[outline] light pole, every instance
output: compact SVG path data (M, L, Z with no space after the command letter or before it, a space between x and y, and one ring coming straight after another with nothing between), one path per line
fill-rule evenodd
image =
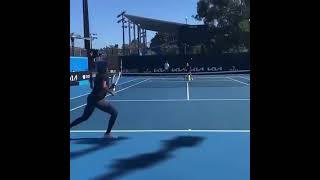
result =
M97 34L95 33L91 34L90 35L90 49L92 49L92 43L94 39L97 39Z
M86 38L90 38L89 22L88 9L88 0L82 0L83 4L82 8L83 10L83 18L84 36ZM87 52L88 62L88 66L90 74L90 88L93 89L93 73L92 75L94 65L94 61L91 56L90 58L89 52L88 54ZM90 42L86 39L84 39L85 50L86 49L88 51L90 48Z
M116 22L118 23L122 22L122 29L123 33L122 31L123 36L123 40L122 53L124 56L124 50L125 46L124 48L125 40L125 34L124 30L125 26L124 24L125 22L124 15L126 11L121 12L117 17L118 18L122 17L121 18L121 19Z

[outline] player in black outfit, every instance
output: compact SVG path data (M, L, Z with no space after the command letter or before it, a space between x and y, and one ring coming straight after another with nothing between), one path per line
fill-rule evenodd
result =
M118 113L116 109L108 102L105 101L105 98L108 93L112 95L114 95L112 91L115 85L113 83L109 88L109 81L108 77L106 73L106 67L99 67L98 65L98 72L95 78L94 83L94 87L92 91L87 98L87 104L84 110L83 115L71 123L70 128L71 128L83 122L84 121L88 120L88 119L94 111L95 108L101 109L100 110L108 113L111 115L106 133L105 132L105 137L109 138L113 138L111 134L111 130L116 120Z
M186 77L188 81L191 80L193 80L191 72L191 67L187 61L186 65L187 75L187 77ZM192 58L191 59L192 61Z

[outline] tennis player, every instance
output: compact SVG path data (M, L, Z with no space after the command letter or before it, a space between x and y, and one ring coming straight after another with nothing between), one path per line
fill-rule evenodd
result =
M167 73L169 70L170 65L169 64L167 60L164 65L164 68Z
M108 127L104 135L104 137L113 139L112 138L114 137L111 135L111 130L116 120L118 113L117 111L109 102L105 101L105 98L108 93L112 95L114 95L112 91L115 85L113 83L109 88L109 80L107 74L107 70L106 66L98 66L97 71L98 69L98 72L95 78L94 82L94 86L92 92L88 95L87 100L87 104L81 117L78 118L70 124L70 129L75 126L89 119L89 118L92 114L93 113L95 108L97 108L111 115L109 121Z
M191 72L191 67L187 61L186 66L186 68L188 73L187 74L187 79L188 81L193 80Z

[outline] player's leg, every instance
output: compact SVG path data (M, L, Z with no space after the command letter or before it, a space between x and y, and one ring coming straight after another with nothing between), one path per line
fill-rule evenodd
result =
M96 105L97 108L101 110L110 114L112 116L109 118L109 122L108 127L106 133L106 135L110 134L110 133L118 115L118 111L109 103L103 100L99 101Z
M95 107L94 108L94 104L87 104L81 117L78 118L70 124L70 128L71 128L83 122L84 121L88 120L90 116L91 116L94 111Z

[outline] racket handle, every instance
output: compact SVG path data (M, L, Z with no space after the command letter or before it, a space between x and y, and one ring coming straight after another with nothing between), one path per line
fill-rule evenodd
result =
M111 90L112 88L114 92L115 90L115 86L116 86L114 82L111 86Z

